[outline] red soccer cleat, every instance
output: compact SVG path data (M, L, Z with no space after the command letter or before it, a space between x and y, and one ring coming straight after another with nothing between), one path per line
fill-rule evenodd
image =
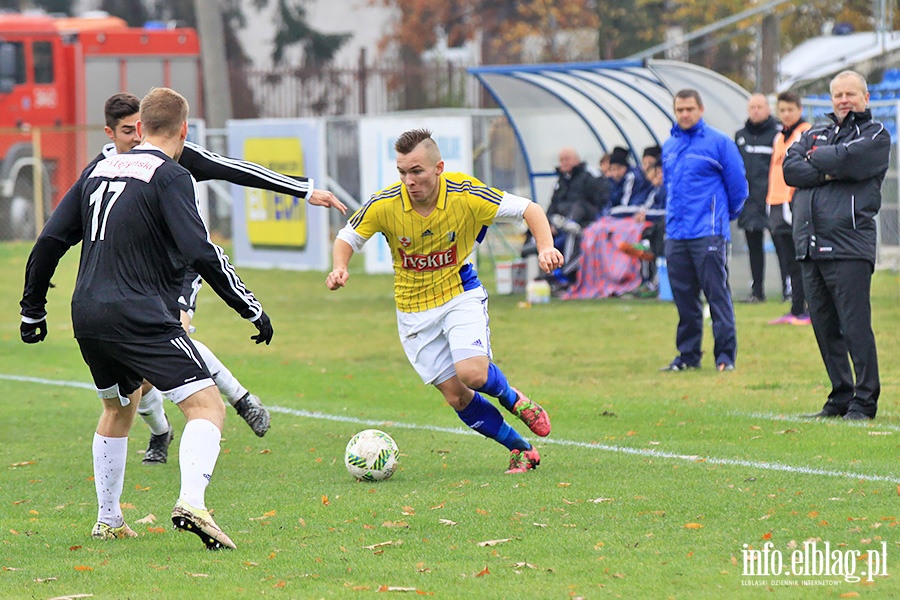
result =
M523 451L516 449L511 451L509 469L504 473L509 474L525 473L524 472L535 469L540 463L540 456L536 448L532 447L531 449Z
M549 416L545 410L537 403L531 400L527 397L519 390L513 387L517 395L517 400L514 405L511 412L527 425L534 434L541 437L545 437L551 433L551 425Z

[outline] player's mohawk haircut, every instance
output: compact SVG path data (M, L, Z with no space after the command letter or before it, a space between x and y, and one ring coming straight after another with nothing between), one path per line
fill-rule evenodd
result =
M434 143L431 137L432 133L429 129L413 129L405 132L399 136L395 143L394 148L397 153L402 154L408 154L414 150L420 143L426 140L430 140Z

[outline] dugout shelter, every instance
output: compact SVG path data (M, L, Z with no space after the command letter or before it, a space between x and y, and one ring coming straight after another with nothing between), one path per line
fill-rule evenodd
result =
M663 145L674 123L673 106L674 95L679 89L690 88L698 90L704 101L706 122L730 136L744 125L749 93L734 82L711 70L685 62L649 59L641 61L635 60L477 67L469 69L492 96L506 115L515 133L522 151L531 185L531 197L544 204L549 201L557 176L555 172L559 150L567 146L574 147L589 165L597 167L601 156L616 146L630 147L635 165L640 165L640 154L646 146Z

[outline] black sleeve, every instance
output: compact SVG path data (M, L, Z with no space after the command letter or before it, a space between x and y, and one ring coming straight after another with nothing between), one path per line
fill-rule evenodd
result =
M609 203L611 188L609 181L605 176L595 177L593 182L594 188L594 201L597 214L602 214L607 207Z
M247 187L263 189L307 199L313 190L313 181L307 178L284 175L252 162L222 156L190 142L186 142L179 163L189 171L197 181L220 180Z
M865 132L849 142L820 147L810 154L809 161L811 165L838 180L851 181L862 181L885 173L889 169L891 144L890 135L881 123L871 123L865 128Z
M83 227L81 217L81 201L82 179L79 179L68 191L49 219L35 244L27 261L23 296L20 302L21 315L31 318L42 318L46 316L46 297L52 277L62 256L74 245L81 241L83 236Z
M783 173L785 181L789 186L797 188L808 188L820 186L826 184L825 173L812 164L808 159L808 153L813 145L812 130L808 130L802 134L801 138L787 149L783 164Z
M166 199L160 203L160 208L169 229L179 250L186 260L227 304L244 318L255 320L262 312L262 307L234 270L223 250L211 241L206 227L201 218L195 191L195 185L188 172L182 171L164 184L158 197Z

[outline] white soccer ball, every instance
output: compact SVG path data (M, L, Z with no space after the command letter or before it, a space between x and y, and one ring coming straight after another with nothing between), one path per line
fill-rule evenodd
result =
M396 468L399 454L398 448L395 442L387 433L372 428L358 433L348 442L345 453L345 464L349 473L359 480L368 481L381 481L390 478Z

